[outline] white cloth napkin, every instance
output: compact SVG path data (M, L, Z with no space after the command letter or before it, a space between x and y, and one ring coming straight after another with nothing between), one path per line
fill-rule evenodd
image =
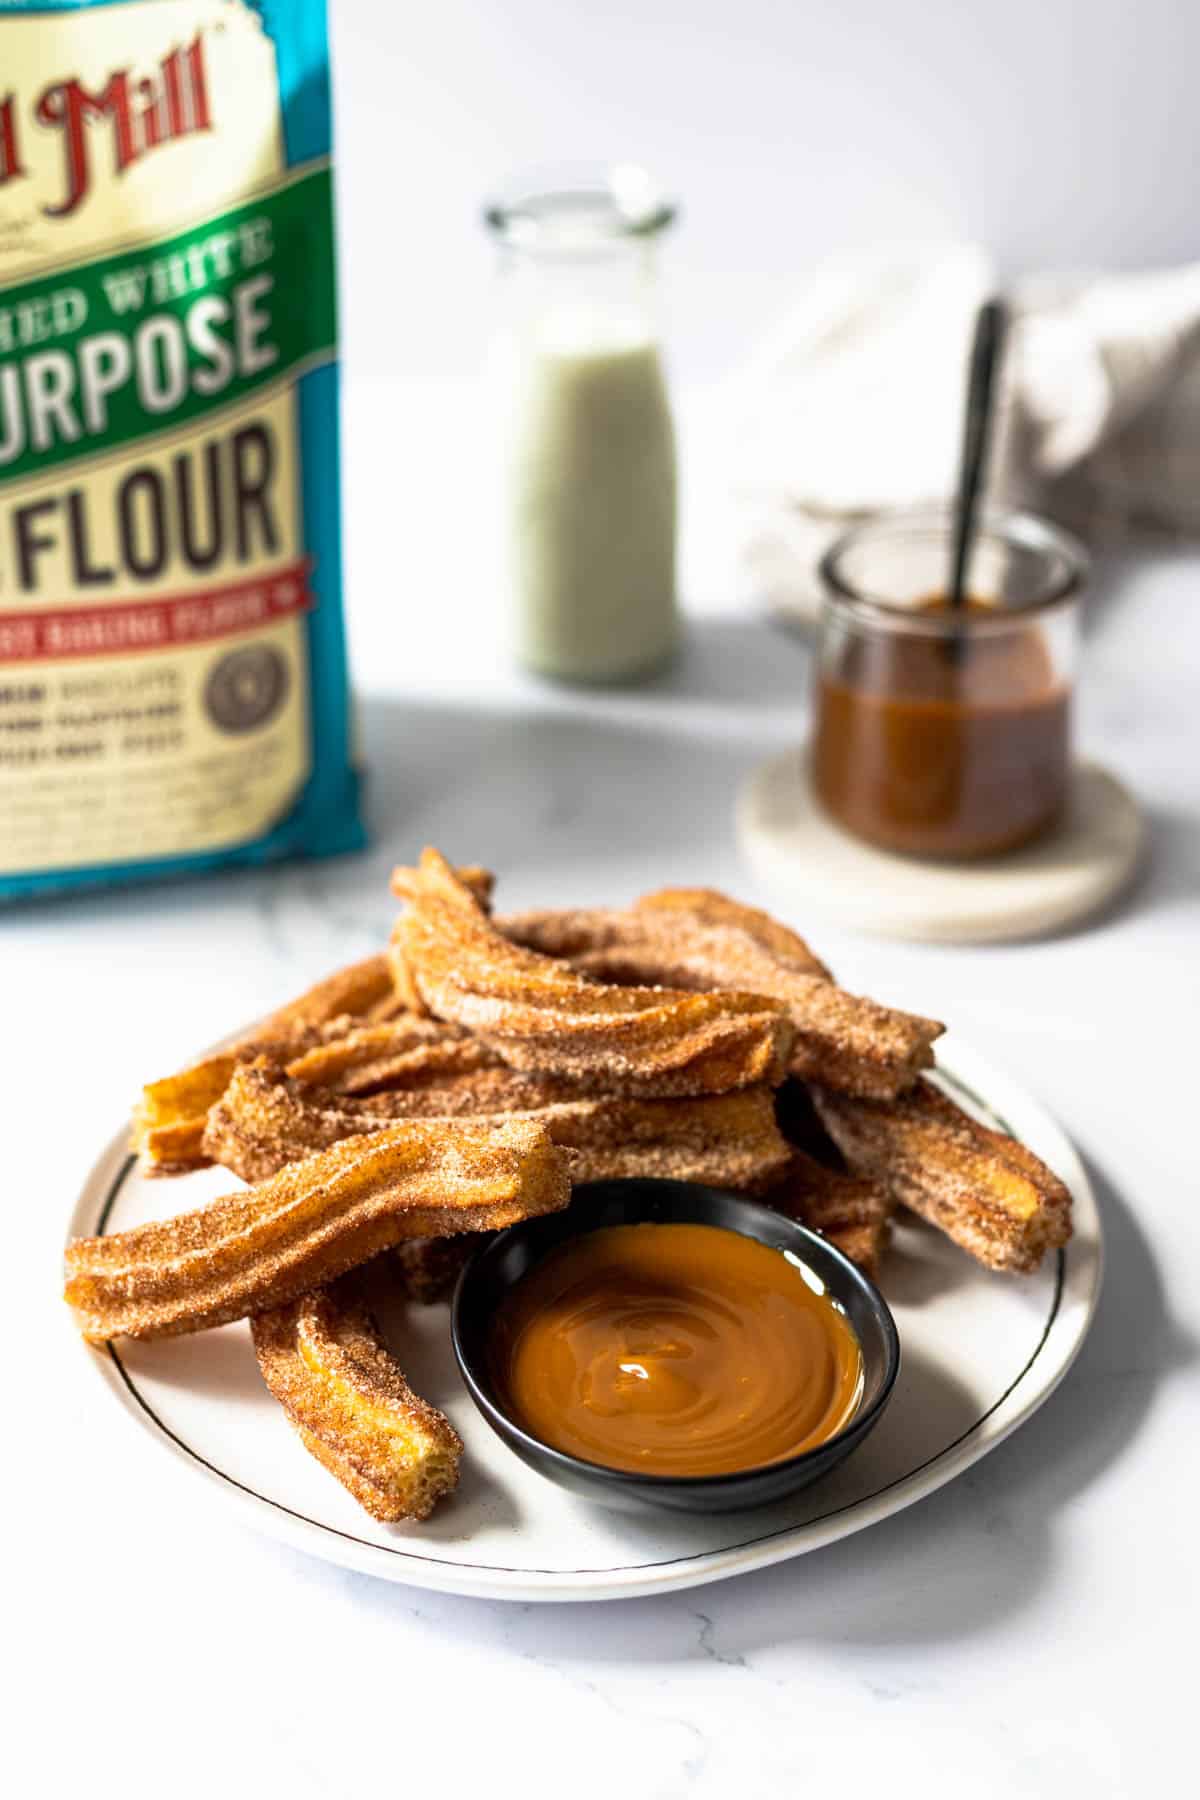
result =
M733 396L734 483L743 509L743 569L754 597L787 614L810 619L818 599L815 564L830 541L856 519L881 509L948 499L955 485L968 350L977 308L1001 284L987 253L972 245L909 253L845 255L822 265L805 281L788 313L736 381ZM1012 312L988 492L991 499L1034 508L1079 532L1093 545L1136 527L1200 536L1200 264L1170 270L1088 277L1036 277L1005 288Z

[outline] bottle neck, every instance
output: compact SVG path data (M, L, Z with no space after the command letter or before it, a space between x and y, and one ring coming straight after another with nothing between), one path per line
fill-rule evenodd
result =
M570 352L590 347L617 348L658 339L660 328L658 300L658 245L652 240L622 239L569 255L543 254L526 248L501 251L503 307L509 326L534 335L549 348Z

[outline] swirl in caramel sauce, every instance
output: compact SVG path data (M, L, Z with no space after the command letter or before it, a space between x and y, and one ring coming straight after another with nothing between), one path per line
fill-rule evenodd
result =
M835 1437L854 1417L863 1391L861 1346L841 1309L826 1295L817 1277L780 1251L735 1232L703 1224L642 1224L603 1227L558 1247L519 1281L497 1309L490 1345L492 1370L502 1402L518 1425L552 1447L606 1467L661 1475L704 1476L746 1470L789 1458Z

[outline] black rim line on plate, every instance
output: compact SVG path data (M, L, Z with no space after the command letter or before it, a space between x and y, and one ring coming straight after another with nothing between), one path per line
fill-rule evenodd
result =
M1008 1399L1029 1373L1045 1346L1060 1309L1066 1266L1066 1250L1059 1248L1051 1306L1039 1340L1021 1370L991 1406L954 1439L923 1462L875 1490L826 1513L737 1542L679 1556L601 1568L519 1568L442 1558L360 1537L302 1513L236 1479L190 1445L159 1417L136 1383L110 1340L105 1347L129 1394L157 1429L187 1456L231 1487L299 1522L366 1548L441 1567L530 1576L618 1575L683 1563L699 1563L818 1525L865 1506L919 1474L949 1454L978 1430ZM116 1199L137 1158L129 1155L113 1177L97 1223L95 1235L103 1236ZM940 1076L1000 1124L1007 1136L1015 1135L999 1115L964 1083L939 1071Z

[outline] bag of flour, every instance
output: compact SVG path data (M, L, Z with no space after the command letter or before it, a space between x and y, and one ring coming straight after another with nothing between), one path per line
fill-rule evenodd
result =
M350 849L363 843L351 754L339 568L338 385L325 0L8 0L0 5L0 898Z

